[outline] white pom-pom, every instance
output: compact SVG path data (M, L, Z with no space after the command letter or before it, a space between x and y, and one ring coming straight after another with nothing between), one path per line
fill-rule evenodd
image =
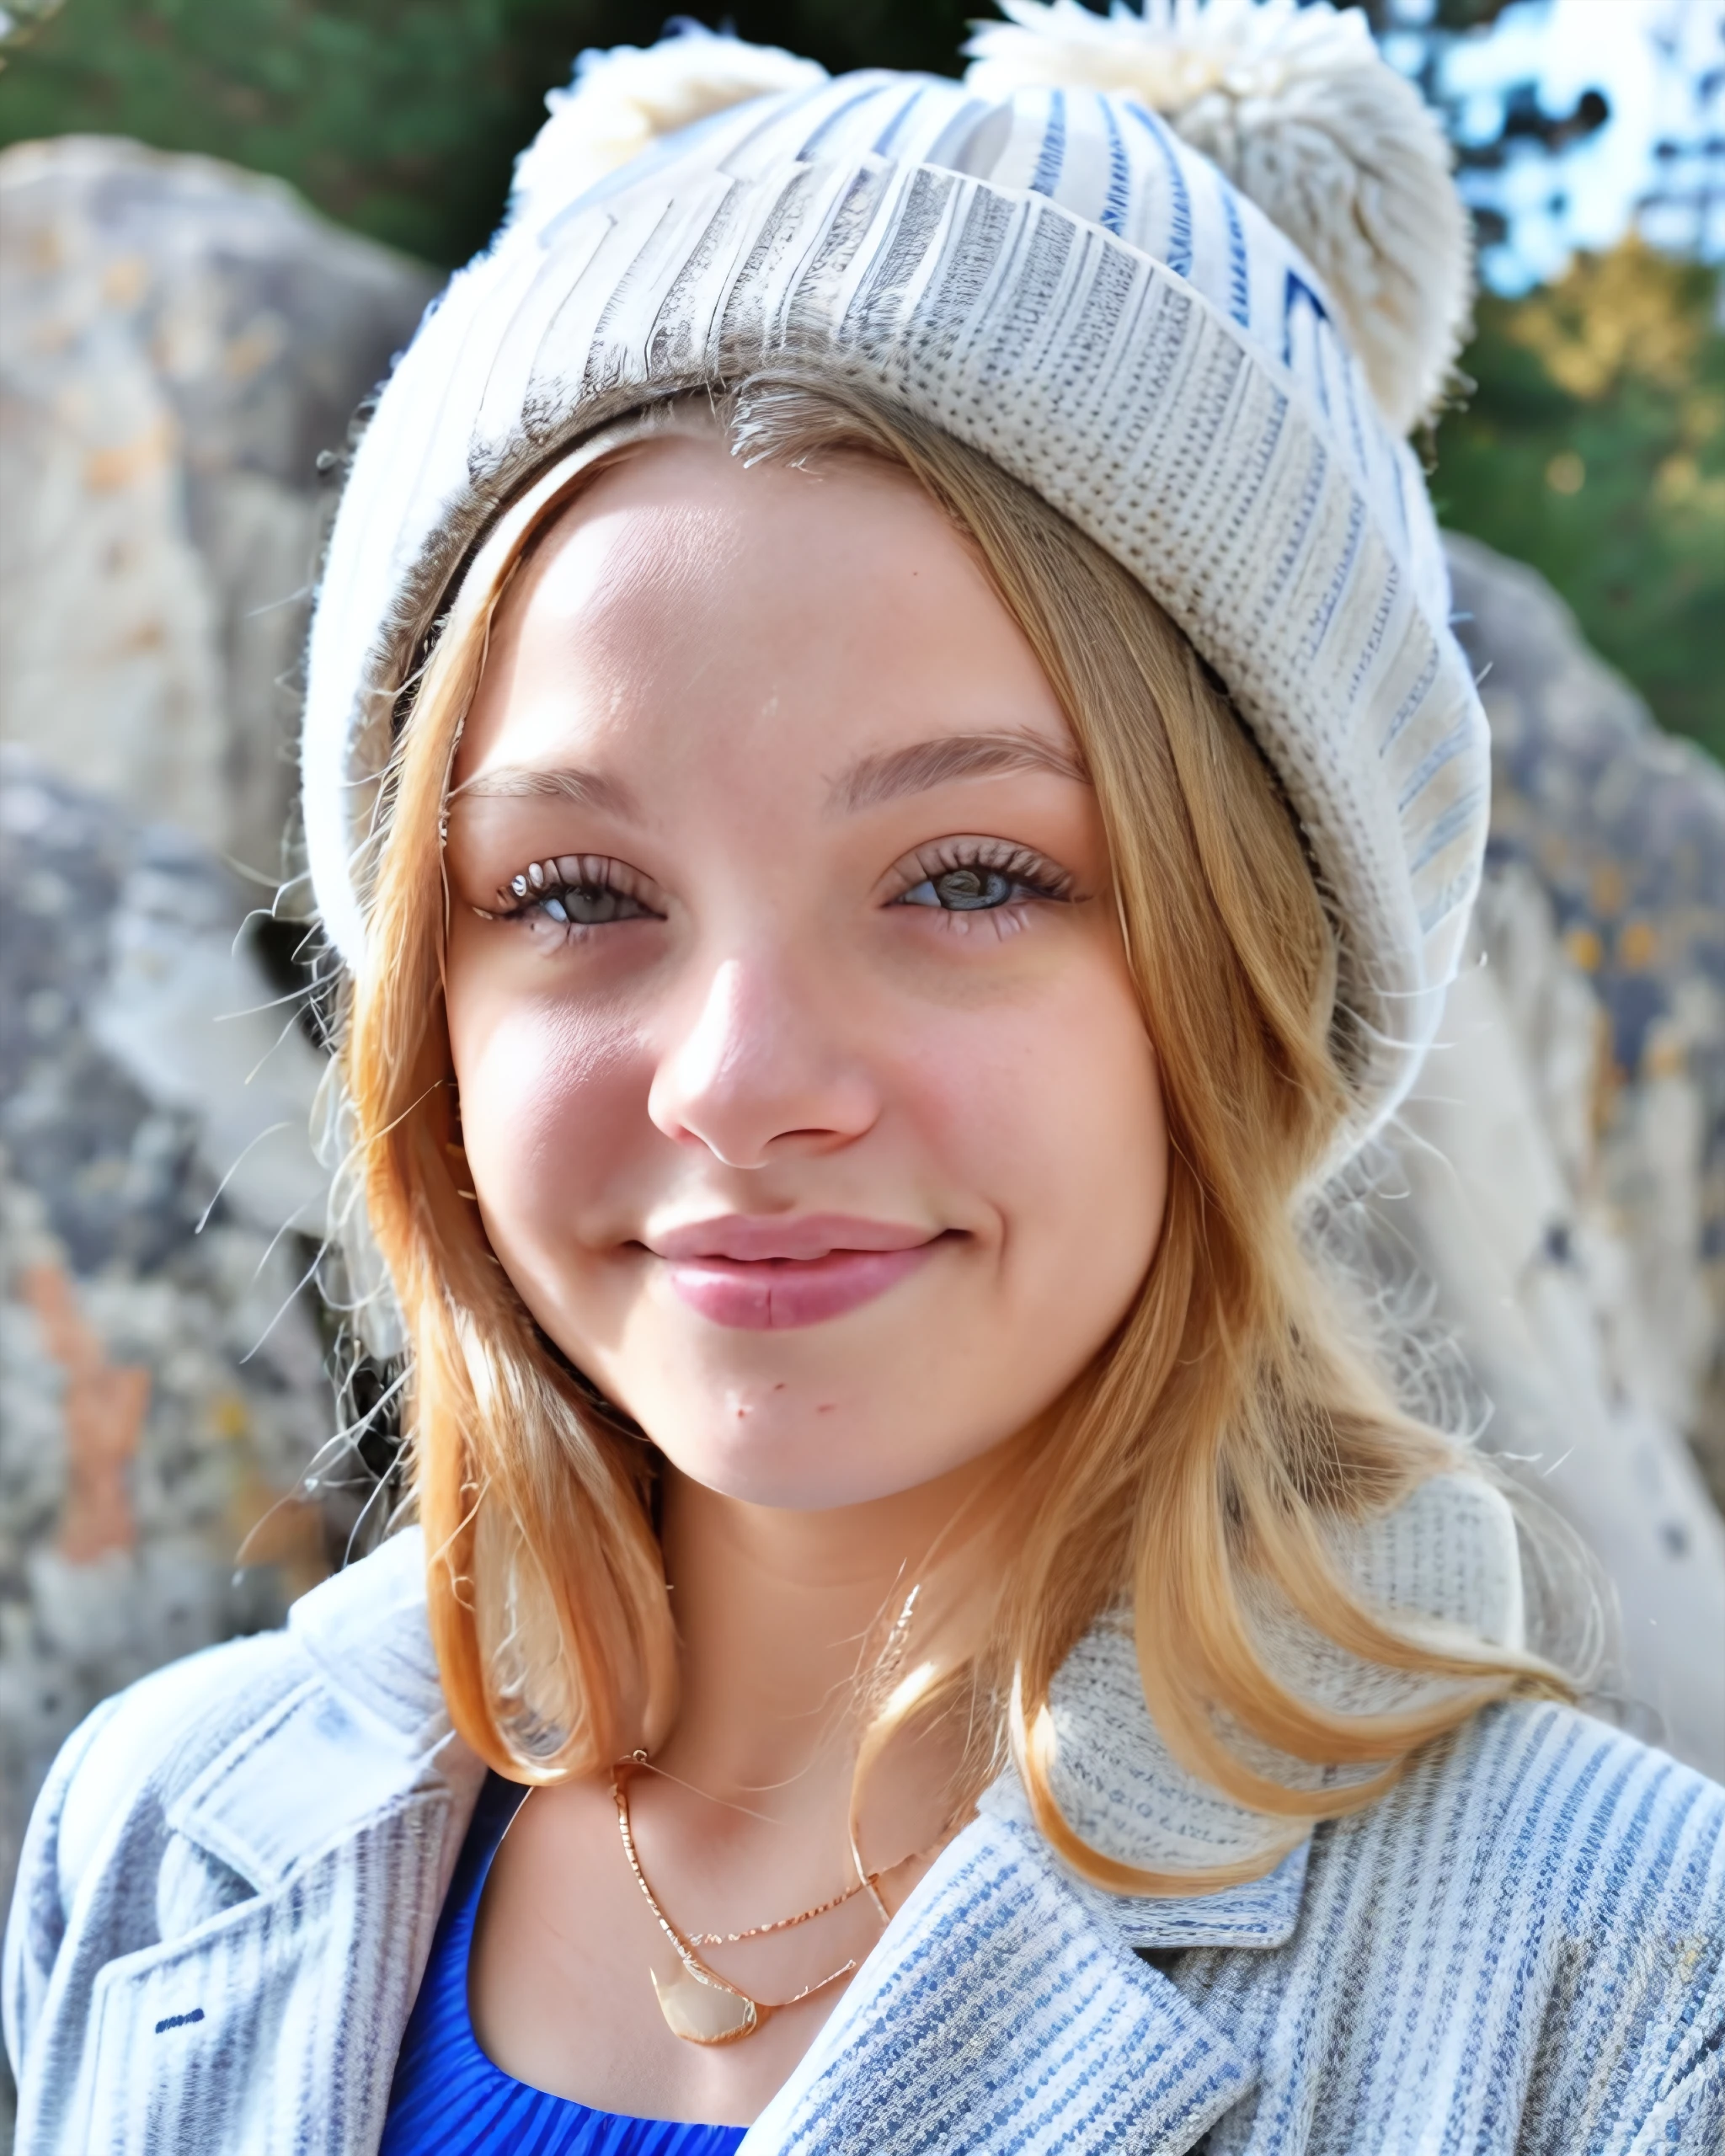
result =
M512 226L532 226L558 210L658 140L704 118L762 95L808 90L829 79L824 67L779 49L755 45L686 20L654 46L589 50L579 57L570 86L547 96L551 118L517 163L509 215Z
M1105 18L1070 0L999 0L1007 22L979 26L966 49L973 61L965 82L984 95L1003 96L1027 84L1094 88L1133 95L1167 120L1290 237L1323 277L1387 419L1403 432L1437 406L1468 326L1472 294L1471 230L1450 174L1450 154L1435 117L1414 88L1381 58L1360 11L1338 12L1325 0L1145 0L1141 16L1116 0Z

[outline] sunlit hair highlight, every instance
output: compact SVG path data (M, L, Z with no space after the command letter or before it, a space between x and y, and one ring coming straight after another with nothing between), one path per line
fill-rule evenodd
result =
M1060 696L1094 784L1108 835L1122 929L1159 1065L1172 1141L1167 1206L1156 1257L1133 1310L1092 1367L1026 1439L991 1513L952 1546L990 1538L990 1596L927 1632L902 1673L862 1693L865 1766L900 1721L968 1694L974 1785L1012 1745L1042 1830L1075 1867L1117 1892L1194 1892L1260 1871L1317 1821L1369 1803L1422 1746L1514 1689L1563 1689L1551 1667L1514 1649L1398 1629L1348 1589L1336 1537L1458 1462L1456 1447L1399 1408L1358 1325L1301 1239L1297 1209L1349 1126L1348 1014L1336 1010L1337 938L1286 801L1219 686L1146 590L1051 509L975 452L855 390L756 379L713 414L746 457L809 462L860 452L907 469L967 535ZM492 613L521 557L569 494L550 493L465 579L411 700L377 808L366 958L354 983L342 1064L359 1130L368 1219L392 1275L411 1348L414 1489L428 1540L432 1633L456 1727L501 1773L528 1781L585 1775L664 1736L675 1713L676 1652L652 1511L652 1449L558 1354L535 1326L489 1247L467 1182L441 997L446 903L439 841L456 741L480 677ZM1252 1859L1194 1871L1146 1871L1087 1846L1053 1796L1050 1687L1065 1657L1099 1616L1129 1609L1147 1706L1178 1762L1270 1823ZM1292 1690L1268 1667L1258 1613L1269 1602L1366 1662L1407 1674L1410 1702L1394 1713L1341 1714ZM1332 1774L1265 1772L1261 1747Z

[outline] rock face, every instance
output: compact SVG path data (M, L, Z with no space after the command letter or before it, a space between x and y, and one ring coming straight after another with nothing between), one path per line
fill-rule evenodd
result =
M130 1678L211 1641L278 1620L287 1598L326 1568L323 1521L299 1485L335 1425L318 1310L302 1282L309 1235L321 1235L324 1179L306 1135L322 1058L296 1030L282 1036L273 985L232 939L243 899L229 870L181 833L136 825L109 802L74 791L9 747L0 760L0 1878L8 1881L32 1794L59 1743L91 1705ZM248 1065L259 1064L262 1092L243 1085Z
M1725 772L1696 746L1664 734L1627 684L1590 651L1573 617L1535 573L1468 539L1448 542L1460 636L1480 669L1493 736L1494 792L1487 889L1481 926L1564 1179L1582 1208L1616 1231L1628 1268L1615 1294L1608 1356L1614 1386L1642 1398L1688 1436L1721 1507L1725 1508Z
M106 792L276 879L293 790L296 679L319 535L318 454L342 446L354 408L386 371L436 288L430 272L322 221L282 185L198 157L163 155L128 141L77 137L13 147L0 155L0 662L7 734L72 781Z
M1438 1326L1453 1335L1489 1406L1482 1443L1527 1489L1578 1529L1610 1577L1621 1620L1612 1689L1632 1726L1725 1779L1725 1532L1719 1408L1725 1170L1725 776L1698 751L1662 735L1626 685L1589 651L1573 619L1537 575L1468 540L1450 541L1458 626L1478 667L1493 735L1493 833L1471 963L1450 994L1444 1035L1402 1118L1396 1169L1375 1202L1436 1288Z
M274 894L295 786L296 680L323 510L318 457L344 444L350 415L409 338L436 283L429 272L323 223L284 188L200 158L163 156L126 141L66 139L0 153L0 1895L6 1892L34 1789L62 1737L92 1705L142 1672L227 1634L279 1620L287 1600L340 1555L350 1501L312 1502L303 1480L336 1428L322 1309L304 1277L323 1231L324 1182L307 1136L323 1059L281 999L296 931L243 933L249 910Z

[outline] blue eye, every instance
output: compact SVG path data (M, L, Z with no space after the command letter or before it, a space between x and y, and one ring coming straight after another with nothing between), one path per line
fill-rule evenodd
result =
M900 873L911 878L894 903L937 910L953 915L996 911L1028 900L1063 900L1071 894L1070 874L1034 851L1007 841L978 838L952 838L927 847L901 865Z
M641 880L635 871L603 857L569 855L531 863L498 893L499 913L507 919L550 921L566 926L590 927L661 917L638 892Z
M632 897L610 888L585 886L567 888L547 894L540 902L542 911L554 921L583 926L603 925L620 921L649 917L647 910Z
M925 879L903 894L901 903L958 911L985 910L1001 907L1028 886L997 869L971 866L950 868Z

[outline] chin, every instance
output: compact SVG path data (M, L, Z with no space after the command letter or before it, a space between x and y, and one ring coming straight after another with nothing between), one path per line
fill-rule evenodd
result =
M810 1512L832 1509L895 1494L927 1479L919 1467L892 1458L875 1417L861 1416L835 1403L830 1411L778 1408L772 1401L734 1395L719 1408L708 1401L697 1412L656 1418L676 1435L670 1444L659 1438L650 1423L644 1424L664 1454L681 1474L708 1490L741 1502L778 1510Z
M790 1511L820 1511L859 1502L879 1493L866 1468L868 1449L847 1441L837 1430L811 1429L804 1418L787 1419L779 1426L740 1429L710 1426L692 1443L689 1422L682 1423L677 1444L660 1448L684 1476L716 1493L752 1505Z

